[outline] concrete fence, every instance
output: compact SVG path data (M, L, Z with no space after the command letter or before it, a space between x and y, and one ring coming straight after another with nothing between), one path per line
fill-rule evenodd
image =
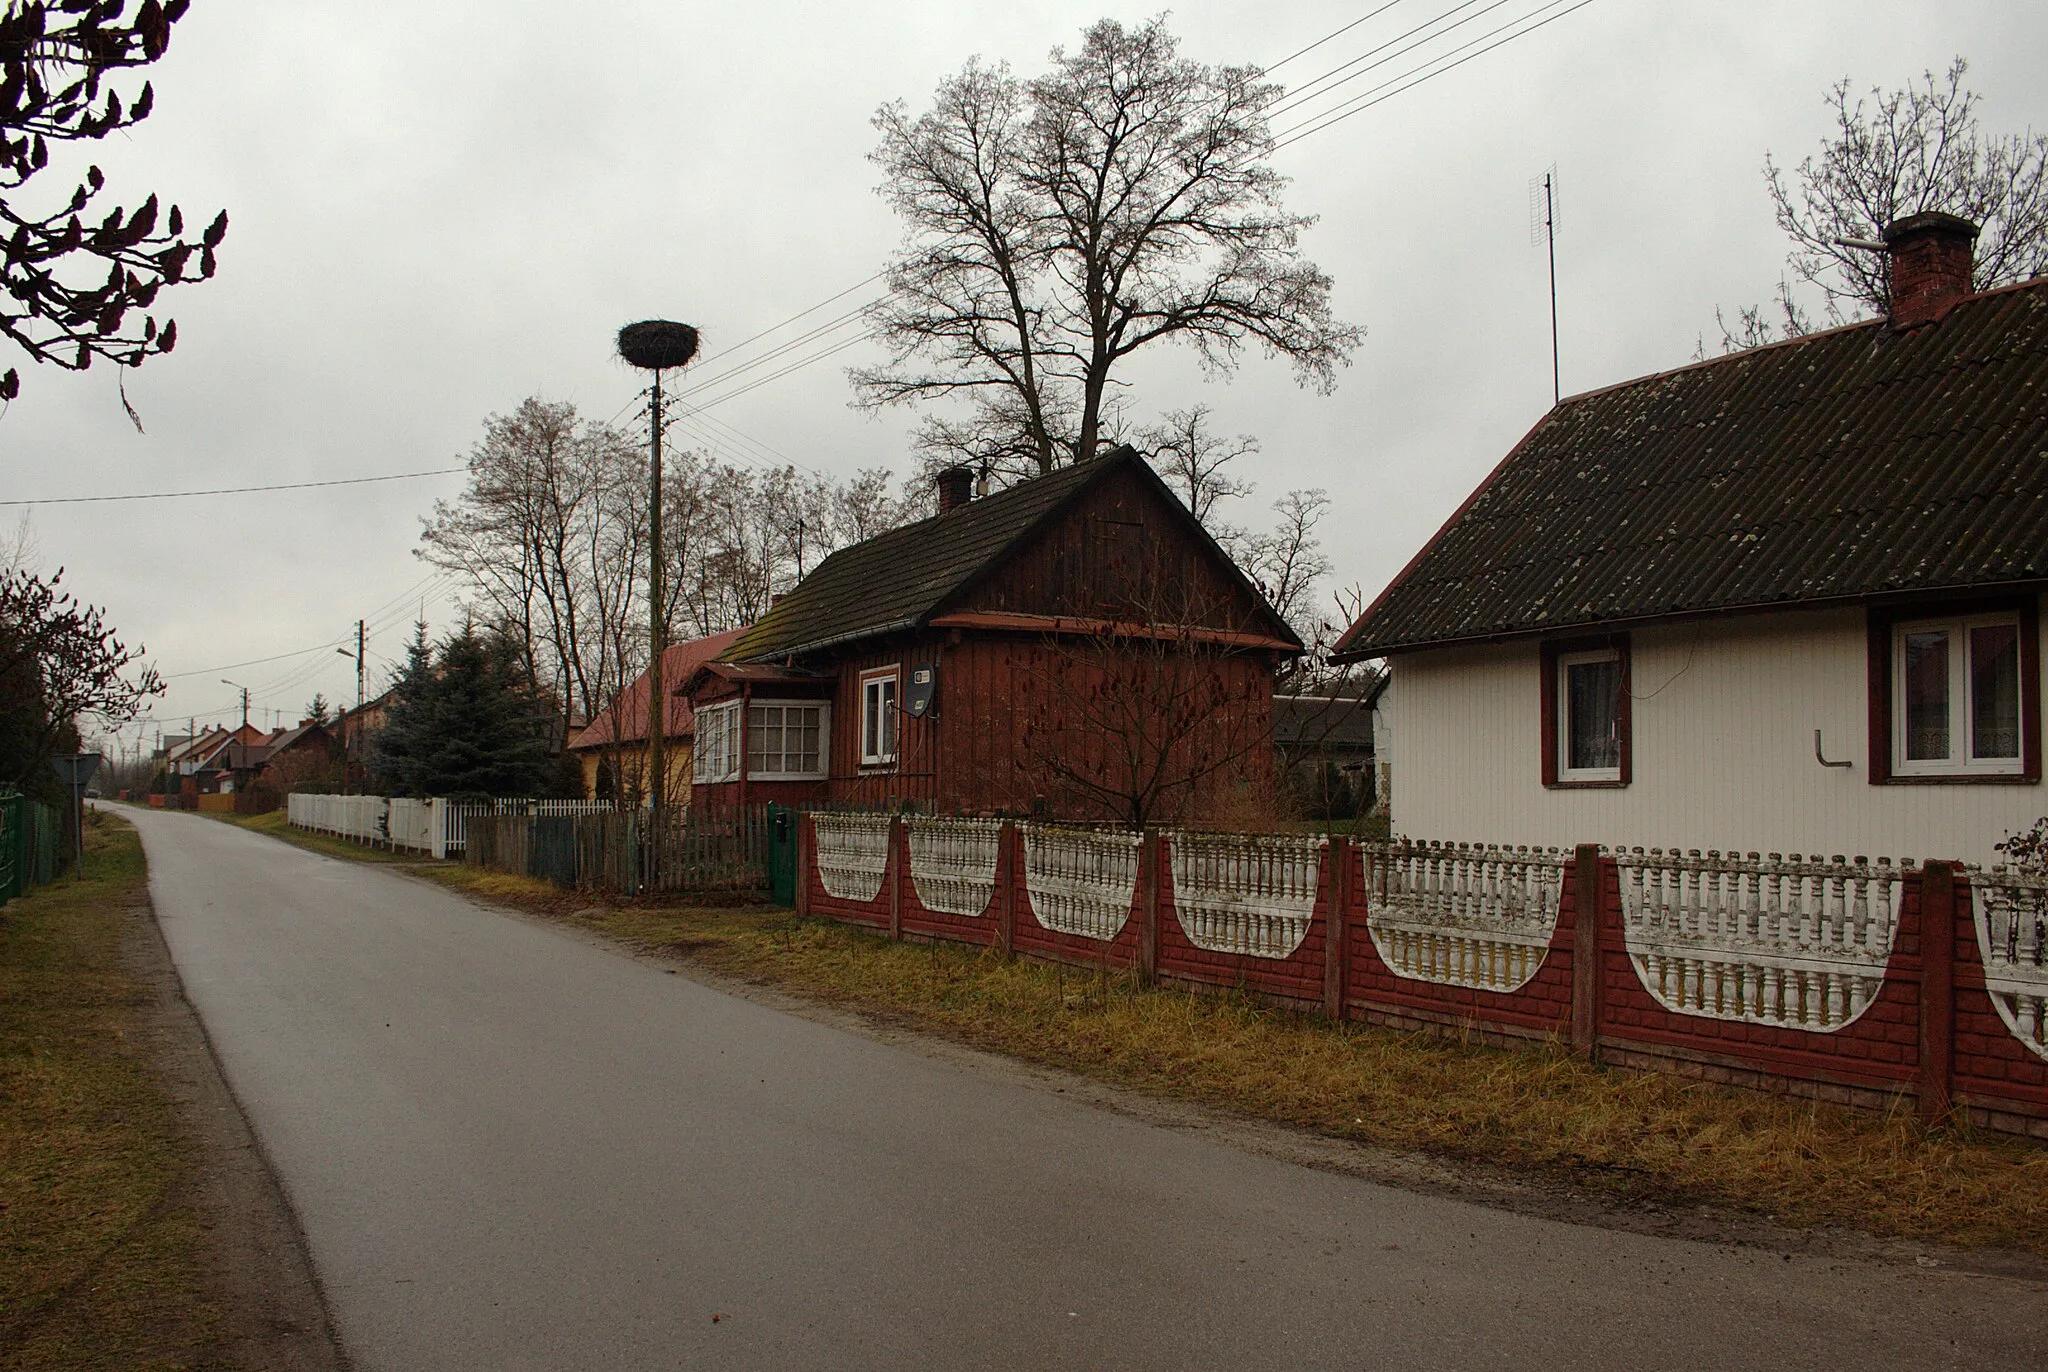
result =
M609 814L615 809L609 802L507 798L482 801L295 793L288 797L287 814L291 826L372 846L442 858L458 857L464 854L470 822L478 817L507 815L564 817Z
M1954 1113L1995 1129L2048 1139L2048 877L1958 864L1666 850L1554 849L1201 833L1116 834L1020 823L811 813L798 826L796 900L801 913L875 927L894 937L954 941L1036 959L1134 971L1143 981L1245 993L1344 1019L1473 1034L1498 1042L1558 1041L1589 1059L1885 1109L1907 1101L1931 1121Z

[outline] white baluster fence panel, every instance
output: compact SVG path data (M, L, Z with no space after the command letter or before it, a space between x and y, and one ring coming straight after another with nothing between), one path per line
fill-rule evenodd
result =
M929 910L973 918L986 915L993 897L1003 822L989 819L912 817L906 820L912 881L919 901Z
M1635 849L1617 853L1627 951L1642 983L1659 1003L1678 1013L1818 1032L1836 1032L1860 1017L1877 995L1894 945L1909 862L1824 860L1817 856L1701 853Z
M2028 872L2000 866L1989 871L1969 870L1975 928L1990 999L2010 1030L2034 1053L2048 1059L2048 873Z
M891 817L886 815L815 811L810 814L815 838L815 859L825 890L835 898L863 902L873 901L881 890L888 859L888 840Z
M1321 857L1328 847L1327 839L1312 835L1266 835L1175 831L1167 834L1175 911L1184 933L1195 946L1211 951L1275 959L1290 957L1306 938L1317 894Z
M1116 939L1127 921L1135 895L1141 838L1138 834L1063 829L1027 823L1021 826L1025 853L1026 886L1034 916L1041 925L1058 932L1106 942Z
M1395 973L1415 979L1501 992L1515 991L1534 977L1544 961L1558 922L1563 875L1571 855L1562 849L1402 841L1366 847L1368 890L1367 927L1379 956Z

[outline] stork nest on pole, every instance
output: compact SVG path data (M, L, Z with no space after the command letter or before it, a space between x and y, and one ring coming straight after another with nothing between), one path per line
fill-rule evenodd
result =
M652 370L663 370L684 366L697 354L699 343L699 332L691 325L665 320L645 320L624 326L617 334L617 349L620 356L634 367Z

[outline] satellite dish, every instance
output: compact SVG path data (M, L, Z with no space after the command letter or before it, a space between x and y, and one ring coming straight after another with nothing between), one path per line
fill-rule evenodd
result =
M911 669L909 686L905 698L905 712L913 718L923 718L930 712L935 702L937 677L936 663L917 664Z

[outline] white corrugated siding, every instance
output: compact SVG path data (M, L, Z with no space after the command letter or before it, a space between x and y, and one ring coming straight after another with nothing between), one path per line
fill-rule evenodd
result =
M1633 631L1633 784L1615 790L1547 790L1541 785L1539 648L1536 642L1405 655L1392 662L1398 689L1389 693L1403 756L1393 802L1394 832L1415 838L1549 846L1578 843L1994 861L1993 843L2048 812L2048 793L2041 784L1869 785L1867 765L1866 628L1861 609L1749 616ZM1813 730L1822 729L1829 760L1851 759L1851 769L1823 769L1813 756Z

